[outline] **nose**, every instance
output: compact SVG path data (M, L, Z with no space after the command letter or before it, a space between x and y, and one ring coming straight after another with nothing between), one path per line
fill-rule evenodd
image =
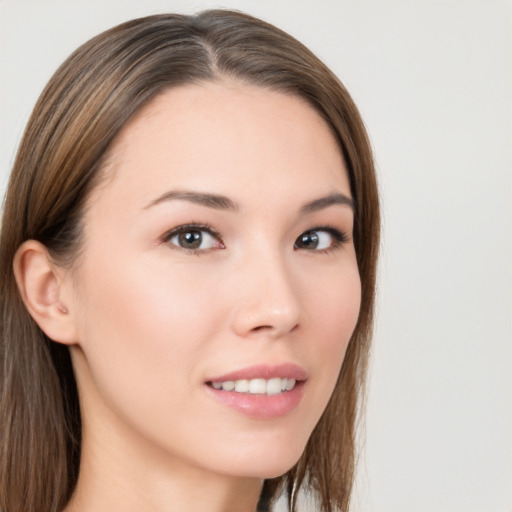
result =
M239 336L246 337L258 334L274 338L278 338L286 335L299 327L301 311L299 296L299 285L284 257L268 253L263 255L260 253L241 263L239 271L235 275L237 292L235 299L236 303L234 309L232 319L232 328Z

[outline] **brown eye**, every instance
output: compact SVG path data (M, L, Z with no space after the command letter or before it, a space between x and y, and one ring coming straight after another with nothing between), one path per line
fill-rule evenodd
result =
M339 246L348 239L345 234L338 230L333 228L317 228L305 232L300 235L295 242L294 249L318 251L333 249Z
M218 237L212 233L207 229L202 229L183 226L174 230L166 237L168 242L177 247L188 250L207 250L213 248L224 248Z
M317 248L319 243L319 237L317 233L313 231L309 231L300 235L296 241L294 247L300 249L308 249L313 250Z
M200 247L203 239L201 231L190 231L182 233L176 236L179 247L185 248L196 249Z

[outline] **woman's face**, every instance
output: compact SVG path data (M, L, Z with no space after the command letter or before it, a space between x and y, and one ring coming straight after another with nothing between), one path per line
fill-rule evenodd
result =
M69 278L71 309L78 338L71 350L83 407L84 439L109 437L110 449L128 450L194 468L229 475L265 478L283 474L297 461L334 388L360 306L360 282L352 238L353 214L346 168L340 151L327 125L313 109L297 97L232 82L220 84L189 85L167 91L154 100L125 127L113 147L105 178L92 193L85 213L83 250Z

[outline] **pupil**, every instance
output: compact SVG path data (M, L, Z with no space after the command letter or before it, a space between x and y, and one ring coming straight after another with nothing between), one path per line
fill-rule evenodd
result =
M319 238L317 234L313 232L309 232L302 235L301 240L301 246L307 248L315 248L317 247L319 242Z
M187 231L189 232L182 233L179 237L179 241L181 246L187 248L192 248L194 249L200 247L202 240L202 236L200 231Z

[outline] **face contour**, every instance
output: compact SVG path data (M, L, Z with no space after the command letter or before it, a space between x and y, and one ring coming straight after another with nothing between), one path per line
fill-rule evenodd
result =
M327 125L315 111L298 98L247 85L206 83L171 89L154 100L125 127L114 146L106 180L92 192L84 218L84 246L71 278L72 311L78 337L72 355L81 397L84 420L84 439L105 431L118 444L182 466L232 476L266 478L283 474L297 461L335 386L348 341L357 321L360 303L360 282L352 238L353 217L347 174L341 153Z

